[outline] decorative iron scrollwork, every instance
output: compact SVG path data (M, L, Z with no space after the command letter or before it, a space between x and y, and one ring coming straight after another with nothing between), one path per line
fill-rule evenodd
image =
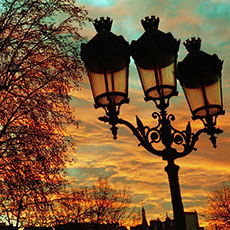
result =
M154 127L150 128L149 126L144 125L140 118L136 115L136 127L129 122L118 117L119 113L119 108L106 108L106 116L102 117L99 117L99 120L109 123L112 127L111 128L114 140L117 138L117 124L122 124L127 126L133 133L139 141L139 146L143 146L145 149L154 154L160 156L165 160L173 160L187 155L194 150L196 150L195 145L199 138L200 134L205 133L210 135L210 139L213 144L213 147L216 147L216 136L223 131L215 127L215 122L207 121L205 127L195 133L192 132L190 123L189 121L184 131L180 131L174 128L171 124L171 122L175 121L175 116L172 114L167 115L166 109L161 109L161 113L155 112L152 115L153 119L158 122ZM162 143L165 149L156 149L157 143ZM181 146L182 150L180 151L173 148L173 144Z

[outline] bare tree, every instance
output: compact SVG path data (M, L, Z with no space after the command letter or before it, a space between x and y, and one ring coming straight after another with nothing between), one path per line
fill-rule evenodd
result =
M99 178L97 183L92 186L85 189L85 194L86 194L89 207L88 211L86 213L86 220L97 225L102 224L109 224L107 223L113 224L118 223L122 226L124 219L128 217L128 210L130 206L131 200L131 196L126 189L120 190L114 189L109 183L108 179Z
M87 222L88 213L89 213L92 207L91 206L91 201L88 195L88 188L84 187L85 188L73 188L69 186L68 188L68 186L63 190L62 190L58 197L50 202L49 209L43 216L47 217L46 218L43 224L44 226L44 223L49 225L50 226L54 226L62 224L79 222L83 223ZM41 218L37 218L40 219L41 221ZM39 224L42 225L42 223Z
M207 204L205 215L206 213L206 217L209 222L217 224L220 227L217 229L221 229L225 230L230 229L230 183L228 182L229 183L224 183L214 189L209 196L208 201L208 206Z
M46 203L54 193L59 191L64 185L65 164L69 159L66 153L68 146L72 144L72 138L65 138L65 127L69 124L76 124L75 119L69 106L70 98L69 93L73 87L79 87L84 69L79 54L80 43L84 38L78 33L87 17L87 12L83 8L74 5L74 0L0 0L0 119L0 191L1 195L0 214L10 222L15 221L17 228L25 219L25 214L32 210L41 211L46 208Z
M98 183L91 186L87 186L79 188L75 188L69 189L68 187L64 190L63 190L58 199L53 200L53 204L49 206L49 208L43 216L47 217L44 222L50 226L52 226L69 223L84 223L87 227L87 224L95 224L96 227L102 224L111 224L111 230L114 223L118 224L123 225L124 221L129 217L129 209L131 200L131 196L126 189L122 190L113 189L109 184L108 180L99 178ZM43 217L37 218L41 221Z

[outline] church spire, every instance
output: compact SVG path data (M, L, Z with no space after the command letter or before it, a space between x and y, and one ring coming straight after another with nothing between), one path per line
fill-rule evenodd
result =
M144 206L142 206L142 226L144 226L148 227L148 225L145 212Z

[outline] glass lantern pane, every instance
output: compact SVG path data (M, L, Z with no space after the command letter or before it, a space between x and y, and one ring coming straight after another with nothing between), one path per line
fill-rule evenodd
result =
M218 80L218 81L211 85L205 87L206 95L208 99L210 105L211 104L216 104L221 105L221 92L220 88L221 88L220 84L220 80Z
M142 86L145 93L148 89L149 89L156 86L157 85L156 83L156 79L155 74L153 69L144 69L138 66L138 70L142 84ZM155 92L157 97L158 96L159 96L157 92Z
M123 99L127 98L128 90L128 75L127 71L128 71L127 67L123 68L123 69L116 72L109 72L104 74L100 74L91 72L89 73L89 77L93 93L94 98L96 103L99 104L103 105L107 105L111 102L116 105L120 103ZM107 99L110 98L110 101Z
M89 72L89 78L91 87L92 89L94 99L95 98L99 95L100 95L106 92L105 79L104 74L100 73Z
M221 91L221 83L219 79L218 81L211 85L205 87L206 96L208 101L208 105L211 105L209 109L209 114L212 115L216 114L220 110L219 106L222 106Z
M122 70L114 73L114 82L115 88L114 86L114 91L118 92L127 93L128 87L128 77L127 68L126 68Z
M163 76L162 79L162 85L168 86L172 86L174 88L176 87L175 74L175 65L173 62L172 64L164 68L160 69L161 71L161 76ZM164 87L163 94L163 96L167 97L168 96L171 94L174 89L170 88Z
M144 92L145 92L146 96L153 98L168 97L175 89L176 85L175 76L174 77L175 71L175 65L173 62L172 64L163 68L156 68L156 70L152 69L145 69L138 66L138 69L142 84ZM154 73L156 72L157 74Z
M184 88L185 93L193 115L199 117L204 117L208 115L213 115L217 114L220 110L222 106L220 82L220 80L218 80L218 81L208 86L205 86L204 91L204 93L201 87L199 88Z
M191 110L192 112L197 109L202 107L204 108L205 104L205 103L204 99L203 94L201 86L200 88L184 88L184 91L188 102ZM201 110L195 114L192 115L196 116L206 116L206 112L205 109L201 109L203 110Z

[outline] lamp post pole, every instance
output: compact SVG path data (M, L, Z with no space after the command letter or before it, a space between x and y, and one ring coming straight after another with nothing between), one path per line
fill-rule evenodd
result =
M186 230L186 225L185 220L184 209L182 201L180 189L179 182L178 172L180 167L174 163L174 160L168 160L168 164L165 168L165 172L166 171L168 175L170 188L172 204L173 208L174 217L174 221L175 229L182 230Z
M99 120L109 124L114 139L117 139L117 125L125 125L139 141L139 146L141 146L151 153L161 157L169 164L164 168L168 175L173 209L175 230L186 230L185 218L178 177L179 166L173 162L178 158L184 157L196 149L195 145L202 133L209 135L214 148L216 146L216 136L224 131L216 127L216 120L218 115L224 114L223 107L221 85L221 77L222 63L216 55L209 55L200 50L201 40L193 38L184 43L189 53L185 59L178 64L178 68L176 68L177 56L180 41L175 40L170 32L166 34L158 30L159 18L152 16L151 18L147 17L141 22L146 32L136 41L133 41L130 47L122 36L117 36L110 32L112 22L110 18L100 18L100 20L95 20L94 25L98 34L86 44L82 44L81 56L86 66L95 102L95 108L102 107L105 111L105 116L99 117ZM130 59L130 52L135 61L144 92L146 101L153 101L160 112L153 112L152 117L158 124L153 127L145 126L137 115L136 117L136 125L131 124L130 122L119 117L120 108L122 104L129 103L128 94L128 71ZM179 79L182 86L191 111L194 119L199 119L205 124L203 128L194 133L191 130L190 122L188 122L185 130L180 131L173 127L171 123L175 120L175 116L167 113L170 97L177 96L176 83L176 77ZM161 149L156 149L157 143L162 143L164 147ZM181 146L183 150L177 150L175 146Z

